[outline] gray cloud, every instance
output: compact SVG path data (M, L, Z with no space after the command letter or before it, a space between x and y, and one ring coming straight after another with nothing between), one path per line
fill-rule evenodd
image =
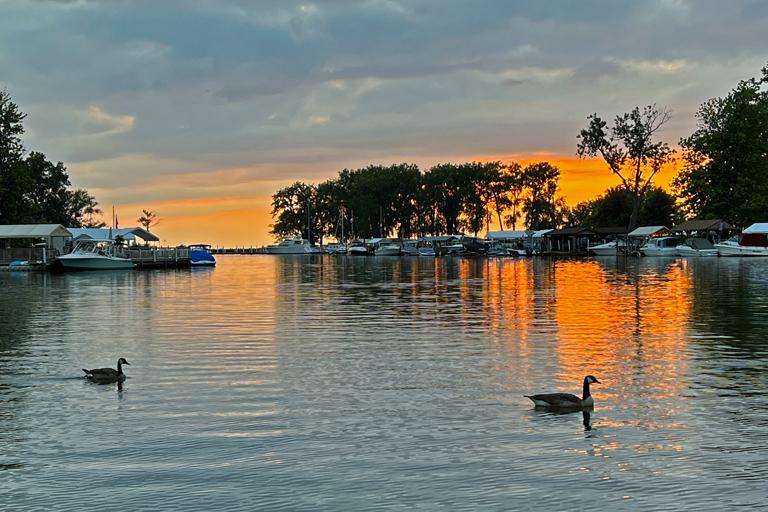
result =
M718 0L680 0L548 2L429 0L226 1L132 0L30 1L4 2L0 26L0 82L29 116L27 145L85 170L95 161L107 166L98 174L88 174L100 188L111 182L147 180L155 170L124 171L134 155L175 162L156 171L169 175L220 168L253 168L253 178L273 179L286 172L327 173L347 162L441 154L445 157L544 150L573 154L576 135L587 114L595 111L611 115L649 102L669 105L675 112L669 135L672 142L694 127L691 114L702 100L726 93L739 79L755 75L765 63L764 34L768 13L764 1L733 1L726 10ZM109 173L109 162L123 158L119 172Z

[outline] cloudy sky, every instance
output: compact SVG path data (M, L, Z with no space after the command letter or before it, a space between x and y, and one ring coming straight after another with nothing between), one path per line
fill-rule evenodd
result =
M74 185L88 189L108 213L114 204L122 226L133 225L142 207L157 210L163 221L154 229L167 243L198 242L232 245L260 245L269 241L269 195L295 180L318 182L335 176L341 168L414 161L425 169L437 163L493 159L527 161L546 159L562 167L561 191L572 205L616 184L601 162L579 162L575 156L576 135L593 111L607 118L652 102L672 109L673 117L662 136L672 144L695 129L695 110L703 100L726 94L741 79L757 76L767 61L768 2L761 0L516 1L512 0L323 0L296 2L291 0L0 0L0 84L27 115L25 145L67 165Z

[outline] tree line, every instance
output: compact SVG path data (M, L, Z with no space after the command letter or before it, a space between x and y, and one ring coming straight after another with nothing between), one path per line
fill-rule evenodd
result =
M316 185L297 182L273 194L271 233L277 236L299 235L313 241L326 236L340 237L339 225L346 223L345 237L420 236L463 232L477 234L494 219L499 227L534 229L573 226L634 228L640 225L673 225L686 218L720 218L742 227L768 218L768 67L761 69L761 77L741 81L727 96L706 101L697 109L697 131L679 141L681 155L658 135L670 118L672 113L666 108L651 105L616 116L611 125L596 113L587 117L587 126L578 133L577 154L583 158L601 157L611 173L618 177L621 185L610 188L596 198L568 208L559 192L560 169L546 161L528 165L501 162L452 164L440 164L422 172L415 164L373 165L360 169L340 171L338 177ZM667 164L682 163L671 193L655 185L653 180Z
M105 225L100 219L101 212L95 199L84 189L71 189L71 184L67 169L62 162L51 163L42 152L26 151L21 138L24 133L23 121L26 116L12 100L10 94L5 90L0 90L0 224L61 224L68 227L101 227Z
M272 197L273 234L280 236L298 235L314 241L322 237L333 236L339 239L343 225L345 238L357 237L366 238L396 236L406 238L417 236L464 232L476 234L488 227L492 218L513 227L525 225L534 229L560 223L567 210L564 200L558 193L559 168L547 162L534 163L524 167L517 163L507 164L496 162L443 163L422 172L416 164L403 163L388 166L372 165L358 169L344 169L334 178L316 185L298 182L277 191Z

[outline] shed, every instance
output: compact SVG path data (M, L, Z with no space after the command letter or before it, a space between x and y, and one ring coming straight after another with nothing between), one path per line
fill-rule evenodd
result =
M0 239L31 239L44 240L47 248L62 251L66 240L72 238L72 233L60 224L24 224L22 225L0 225Z
M556 229L548 231L544 236L548 242L544 246L547 252L554 254L558 254L581 255L588 254L588 248L592 240L599 236L593 229L584 227L567 227L569 228Z

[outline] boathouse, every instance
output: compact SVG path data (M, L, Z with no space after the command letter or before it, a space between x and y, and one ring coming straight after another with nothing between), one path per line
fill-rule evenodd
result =
M37 262L44 263L64 252L64 248L68 240L72 239L72 234L63 226L59 224L27 224L23 225L0 225L0 265L8 265L14 261L23 261L33 263Z
M702 220L697 219L682 222L671 229L672 233L679 233L688 237L694 237L705 238L713 243L717 243L722 240L729 238L738 232L735 226L721 219Z
M544 234L543 253L555 256L585 256L589 254L589 247L603 242L608 239L621 237L627 235L627 229L620 227L570 227L559 229L551 230Z

